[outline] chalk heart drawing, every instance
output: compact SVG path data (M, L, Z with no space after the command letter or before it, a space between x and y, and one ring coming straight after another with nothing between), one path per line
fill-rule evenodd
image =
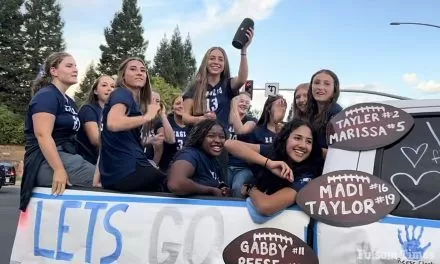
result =
M401 151L412 165L414 169L420 161L424 155L428 148L428 144L427 143L423 143L416 148L418 149L414 149L410 147L401 147Z
M434 201L438 198L440 197L440 190L438 190L438 195L437 193L434 197L427 201L421 204L417 205L413 204L415 203L409 199L396 185L395 181L395 177L400 176L405 176L412 180L415 186L419 185L420 181L422 180L424 176L432 174L437 174L439 178L440 176L440 172L438 171L427 171L420 175L420 176L417 181L411 175L406 173L400 172L393 174L390 178L390 180L393 185L403 198L411 205L413 209L412 208L413 211L423 207L429 204Z

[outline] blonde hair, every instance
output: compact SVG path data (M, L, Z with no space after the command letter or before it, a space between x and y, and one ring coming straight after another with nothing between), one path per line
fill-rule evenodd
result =
M230 78L230 70L228 58L226 53L224 49L220 47L211 47L205 54L198 70L194 79L193 83L189 88L194 90L194 94L193 98L194 102L193 107L193 115L203 115L206 111L207 107L206 102L206 91L208 83L208 71L207 67L210 54L215 50L219 50L223 54L224 58L224 69L220 77L221 80L228 79Z

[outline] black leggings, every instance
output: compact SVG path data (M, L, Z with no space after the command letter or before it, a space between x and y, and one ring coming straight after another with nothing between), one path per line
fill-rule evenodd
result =
M164 187L166 178L166 174L159 170L154 167L154 166L150 164L148 165L137 165L136 172L120 180L107 188L110 189L122 192L133 192L152 191L150 192L164 191Z

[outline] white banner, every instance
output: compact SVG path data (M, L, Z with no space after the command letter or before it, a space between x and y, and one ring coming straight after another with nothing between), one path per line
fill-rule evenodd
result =
M369 225L347 228L336 227L320 223L317 226L315 234L317 237L315 248L315 252L318 256L320 264L332 264L336 263L353 264L377 264L381 263L408 264L440 264L440 221L388 216L380 221Z
M36 188L26 213L21 213L10 263L131 263L169 263L223 263L222 254L225 247L233 240L247 231L264 227L272 227L281 229L291 233L304 240L306 236L306 228L309 222L309 217L297 208L287 210L280 215L262 225L253 224L243 201L187 199L84 191L67 190L62 196L57 197L51 196L49 188Z

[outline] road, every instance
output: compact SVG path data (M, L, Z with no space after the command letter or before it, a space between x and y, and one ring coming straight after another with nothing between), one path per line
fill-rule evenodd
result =
M0 263L10 263L10 257L14 241L17 224L18 222L19 212L18 208L19 204L19 199L20 189L18 186L8 187L3 186L0 190L0 238L1 242L0 253Z

